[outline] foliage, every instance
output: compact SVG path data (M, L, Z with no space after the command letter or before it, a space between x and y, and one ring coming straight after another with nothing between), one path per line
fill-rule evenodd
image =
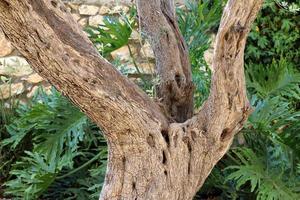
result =
M300 28L299 12L291 12L281 6L283 1L273 0L266 0L262 10L259 14L257 19L254 23L253 28L250 34L247 43L245 59L246 57L246 63L261 64L270 64L274 59L278 60L282 57L284 58L294 65L299 67L299 58L300 52L299 48L300 36ZM297 0L284 1L289 6L297 4L300 7L300 1Z
M209 49L211 41L211 35L213 31L217 28L221 15L224 1L220 0L210 0L196 1L186 1L186 8L188 11L187 13L185 9L177 9L179 27L184 37L186 42L189 49L190 61L192 66L193 80L195 84L196 88L195 95L195 100L196 108L200 106L208 96L209 92L210 79L211 73L209 68L204 59L204 52Z
M66 170L71 171L66 177L74 173L73 171L83 165L87 167L84 163L93 164L87 160L93 156L93 161L106 158L106 147L102 137L99 133L90 132L87 126L90 124L86 116L75 107L64 97L56 91L52 89L52 93L49 95L42 91L38 93L29 105L23 105L18 108L18 118L6 126L9 137L1 141L1 148L8 146L12 149L15 150L25 143L31 144L21 148L25 153L19 157L12 166L9 180L5 183L7 195L11 195L26 199L36 199L54 183L56 179L63 179L59 176ZM93 149L100 141L102 144L102 150L97 155ZM98 160L98 166L101 170L105 167L105 163ZM88 135L92 134L99 135L97 137Z
M281 58L278 60L274 60L269 64L262 64L262 63L246 65L247 70L246 71L247 81L248 79L247 85L249 90L253 89L257 91L258 95L262 98L269 96L273 96L280 95L286 98L295 98L296 100L300 100L300 89L297 84L300 84L300 73L294 69L294 65L285 58Z
M257 200L274 200L285 199L290 200L299 199L300 195L295 192L297 190L295 186L291 186L286 182L283 181L283 173L272 173L275 171L270 171L267 169L264 157L260 157L252 150L248 148L238 148L232 150L231 154L239 159L238 161L238 165L233 165L226 168L225 170L232 170L233 172L226 177L226 181L234 181L237 189L239 189L248 182L250 182L250 192L256 192ZM294 179L289 179L290 182Z
M4 100L3 97L2 91L0 89L0 137L4 132L4 125L9 123L13 121L15 114L16 114L15 111L18 106L19 102L18 101L15 97L10 94L8 99ZM0 84L7 84L11 85L11 79L5 78L7 77L0 76ZM10 93L12 92L10 91L9 91Z
M103 25L102 23L97 27L87 27L86 31L89 35L89 37L96 47L101 55L110 60L113 64L123 75L127 75L131 73L135 73L139 74L140 80L136 81L139 86L150 95L154 97L154 86L157 82L154 76L149 77L147 78L142 72L133 54L133 51L129 44L130 38L132 34L133 30L137 28L137 15L135 7L131 7L128 14L121 13L119 17L113 16L108 16L104 17ZM127 47L130 55L130 61L126 63L121 63L119 58L112 59L110 55L114 51L123 47ZM128 65L133 65L134 69L128 67ZM139 43L142 44L142 41Z
M134 8L132 7L129 13L129 16L122 14L121 17L105 16L102 24L97 27L86 27L86 31L89 35L89 37L100 53L105 57L106 57L113 51L125 46L129 43L129 39L131 35L133 27L137 26L136 25L136 19L135 21L136 12Z
M8 133L7 133L5 125L8 124L12 123L15 118L17 117L16 108L18 107L19 103L19 102L15 97L11 96L8 99L4 100L0 99L0 141L4 138L8 137ZM11 155L13 155L17 156L19 152L14 152L7 148L0 148L0 196L3 182L8 175L9 171L10 171L12 162L13 162L14 156ZM4 79L1 76L1 81L0 80L1 85L3 82L10 85L10 80ZM1 95L1 90L0 92L0 97ZM5 81L1 82L3 80Z

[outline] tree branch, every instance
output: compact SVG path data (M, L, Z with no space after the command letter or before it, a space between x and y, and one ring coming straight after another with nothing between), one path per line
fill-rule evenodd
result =
M198 126L200 126L205 132L210 134L215 140L225 144L224 149L227 150L233 137L242 127L251 112L251 107L247 98L244 71L244 50L248 34L251 28L252 23L261 7L263 0L229 0L224 10L222 18L216 40L216 45L213 60L213 64L214 72L212 78L212 82L210 95L197 117Z
M171 188L179 188L183 195L176 199L192 199L193 195L199 190L215 165L224 155L228 150L236 133L240 130L251 112L251 108L247 98L246 93L244 70L244 50L248 33L255 18L264 0L229 0L224 10L217 37L216 46L213 63L214 71L211 88L210 95L197 115L183 123L174 123L170 125L168 137L170 139L167 157L168 157L169 171L174 173L169 173L170 179L172 184Z
M160 82L157 88L157 95L159 100L170 117L173 120L177 122L183 122L192 117L193 113L193 93L194 87L192 81L191 70L187 48L178 26L175 11L174 0L154 0L150 1L146 0L137 0L137 5L142 32L146 34L149 39L156 58L156 71L159 77Z
M60 91L67 96L84 112L93 120L106 131L108 137L119 134L123 134L138 126L133 124L143 127L147 127L151 123L155 123L158 129L165 129L168 122L156 104L143 92L138 87L125 77L120 74L113 66L100 56L82 30L61 2L56 0L12 0L8 1L0 0L0 26L3 30L8 38L19 51L23 54L34 70L56 87Z

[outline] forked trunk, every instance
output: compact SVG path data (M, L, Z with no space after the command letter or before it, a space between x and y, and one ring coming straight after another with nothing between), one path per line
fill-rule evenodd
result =
M197 128L193 127L194 119L182 124L171 124L168 130L161 131L155 127L149 127L150 129L140 131L144 133L144 138L139 139L135 138L127 139L117 144L113 143L109 144L110 149L108 169L105 184L100 199L105 200L117 200L121 199L136 200L191 200L195 194L203 184L213 167L224 154L229 146L224 144L220 141L213 142L211 138L207 137L205 132Z

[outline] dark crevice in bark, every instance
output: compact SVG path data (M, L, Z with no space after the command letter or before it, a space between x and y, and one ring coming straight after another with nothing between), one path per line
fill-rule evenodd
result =
M187 145L189 153L191 154L192 150L192 146L189 138L187 141Z
M191 137L193 141L196 141L197 136L196 132L192 130L191 133Z
M8 9L10 7L10 3L6 0L2 0L1 2L0 0L0 5L2 6L4 6ZM1 4L2 4L3 5L1 5Z
M167 130L162 130L161 133L165 141L168 146L170 145L170 141L169 134Z
M176 148L177 146L178 138L178 134L175 134L175 136L173 138L174 147Z
M227 96L228 102L228 106L229 110L231 110L233 105L232 106L233 102L233 97L231 93L228 93Z
M224 40L227 41L228 41L229 33L227 32L224 36Z
M53 0L50 1L50 2L53 7L56 8L58 4L57 5L57 1Z
M153 148L154 146L155 148L155 144L153 135L150 134L147 138L147 142L149 146Z
M169 171L165 170L164 171L165 176L168 176L168 172Z
M93 79L91 79L91 84L96 85L97 84L97 80Z
M208 129L207 124L204 124L204 127L202 127L203 134L207 134L208 133Z
M170 41L170 38L168 33L167 32L165 33L167 41L171 42Z
M136 190L136 183L134 182L132 182L132 189L133 191Z
M167 163L167 159L165 150L163 150L162 153L162 164L166 165L165 164Z
M122 159L122 162L125 169L126 162L126 158L125 155Z
M188 163L188 176L191 172L192 158L192 145L189 137L185 137L184 136L183 141L187 146L188 152L188 158L189 156Z
M187 174L190 175L191 173L191 164L192 166L191 161L191 155L188 162L188 170Z
M180 83L182 82L181 78L182 77L178 74L175 75L175 80L177 84L177 87L180 88L182 84Z
M229 128L226 128L222 131L220 139L222 143L223 142L227 140L226 139L230 137L230 132L231 132Z

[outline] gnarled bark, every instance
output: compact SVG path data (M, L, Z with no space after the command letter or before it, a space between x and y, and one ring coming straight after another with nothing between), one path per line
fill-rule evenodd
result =
M140 25L143 32L148 36L156 58L156 69L159 79L159 84L157 87L157 93L158 99L166 112L171 121L179 122L183 122L192 117L194 108L193 101L193 93L194 87L192 81L191 69L188 52L184 39L179 30L175 13L174 0L155 0L149 1L141 0L137 0L137 5L139 16Z
M159 75L167 81L162 80L159 89L162 102L167 111L166 115L157 104L131 82L114 69L105 59L100 56L60 1L54 0L0 0L0 26L14 45L24 56L36 71L72 100L76 105L100 126L104 129L109 147L109 156L108 169L102 193L100 199L132 199L163 200L170 199L187 200L191 199L202 185L213 167L226 152L230 146L234 136L242 127L250 112L250 106L247 100L243 70L243 61L245 42L251 25L262 3L262 0L229 0L223 14L217 38L217 43L213 63L214 71L210 95L200 111L192 117L192 88L190 69L186 48L178 29L172 0L138 0L138 7L142 28L149 36L157 58L157 70ZM170 122L170 115L176 122Z

